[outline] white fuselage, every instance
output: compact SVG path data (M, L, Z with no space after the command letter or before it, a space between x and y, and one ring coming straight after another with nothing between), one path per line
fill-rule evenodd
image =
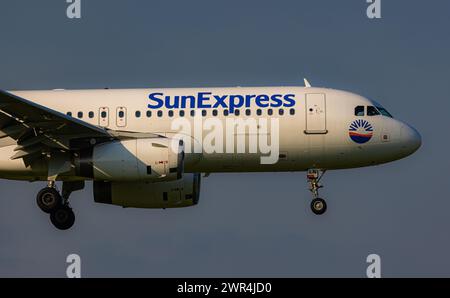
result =
M70 113L74 117L86 122L113 130L137 133L150 133L170 137L179 136L180 132L173 126L176 119L183 118L192 124L192 131L185 136L192 139L192 147L208 138L208 129L195 130L195 119L219 121L225 127L228 119L254 119L258 124L260 119L278 119L278 133L277 163L261 164L261 157L269 154L259 151L250 154L248 145L252 135L248 130L232 132L235 143L233 146L234 152L225 149L227 139L223 135L223 149L212 152L205 151L186 154L185 172L240 172L273 171L303 171L311 168L330 169L350 168L374 165L384 163L402 158L414 152L420 145L420 135L411 127L400 121L385 115L368 115L368 107L380 106L377 103L355 94L338 90L319 88L287 87L238 88L201 88L92 90L11 91L16 95L65 114ZM44 161L31 165L25 165L21 159L11 160L16 142L10 138L2 138L0 142L0 175L5 178L31 180L45 177L46 166ZM237 153L237 140L245 140L244 152ZM214 106L216 100L215 96L223 98L223 105ZM356 114L357 107L363 107L363 113ZM270 130L266 135L269 140L274 131ZM235 111L229 112L231 100ZM366 129L359 127L361 123L366 124ZM169 102L159 106L168 97ZM191 110L195 110L196 116L191 115Z

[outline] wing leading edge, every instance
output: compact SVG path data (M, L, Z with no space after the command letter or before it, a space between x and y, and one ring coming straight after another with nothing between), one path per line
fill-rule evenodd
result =
M40 155L50 153L55 150L62 151L66 151L79 148L85 146L91 146L99 141L106 139L111 140L115 137L107 129L87 123L15 95L5 91L0 90L0 138L10 137L17 141L17 147L13 150L17 152L10 159L39 157Z

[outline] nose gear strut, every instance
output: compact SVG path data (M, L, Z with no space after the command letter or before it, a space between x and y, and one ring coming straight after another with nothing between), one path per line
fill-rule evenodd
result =
M309 186L309 190L311 191L313 198L310 205L311 209L314 214L319 215L323 214L327 210L327 206L326 201L319 197L319 189L323 187L324 186L319 183L326 171L327 170L315 169L309 169L307 172L307 179Z

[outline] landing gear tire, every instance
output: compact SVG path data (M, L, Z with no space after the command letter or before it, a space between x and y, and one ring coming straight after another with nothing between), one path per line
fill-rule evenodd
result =
M53 225L58 229L62 230L66 230L72 227L75 221L75 216L73 210L69 206L65 205L61 206L50 213L50 219Z
M326 201L320 198L316 198L314 199L313 199L310 206L313 213L317 215L321 215L325 213L327 209L327 206Z
M62 200L61 196L58 191L54 188L50 187L45 187L47 188L44 188L38 193L36 198L37 204L42 211L46 213L50 213L58 208L62 205Z
M309 188L312 194L313 198L310 205L312 212L317 215L321 215L325 213L327 209L327 206L326 201L319 197L319 189L323 187L323 186L319 183L326 171L327 170L317 169L312 168L314 169L309 169L307 173L307 180L309 184Z

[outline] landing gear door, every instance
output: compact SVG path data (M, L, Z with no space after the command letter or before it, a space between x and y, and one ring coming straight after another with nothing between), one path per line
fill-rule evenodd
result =
M305 134L327 134L326 119L326 99L325 94L306 94L306 125Z
M99 126L106 127L109 125L109 109L106 107L100 107L99 110Z

